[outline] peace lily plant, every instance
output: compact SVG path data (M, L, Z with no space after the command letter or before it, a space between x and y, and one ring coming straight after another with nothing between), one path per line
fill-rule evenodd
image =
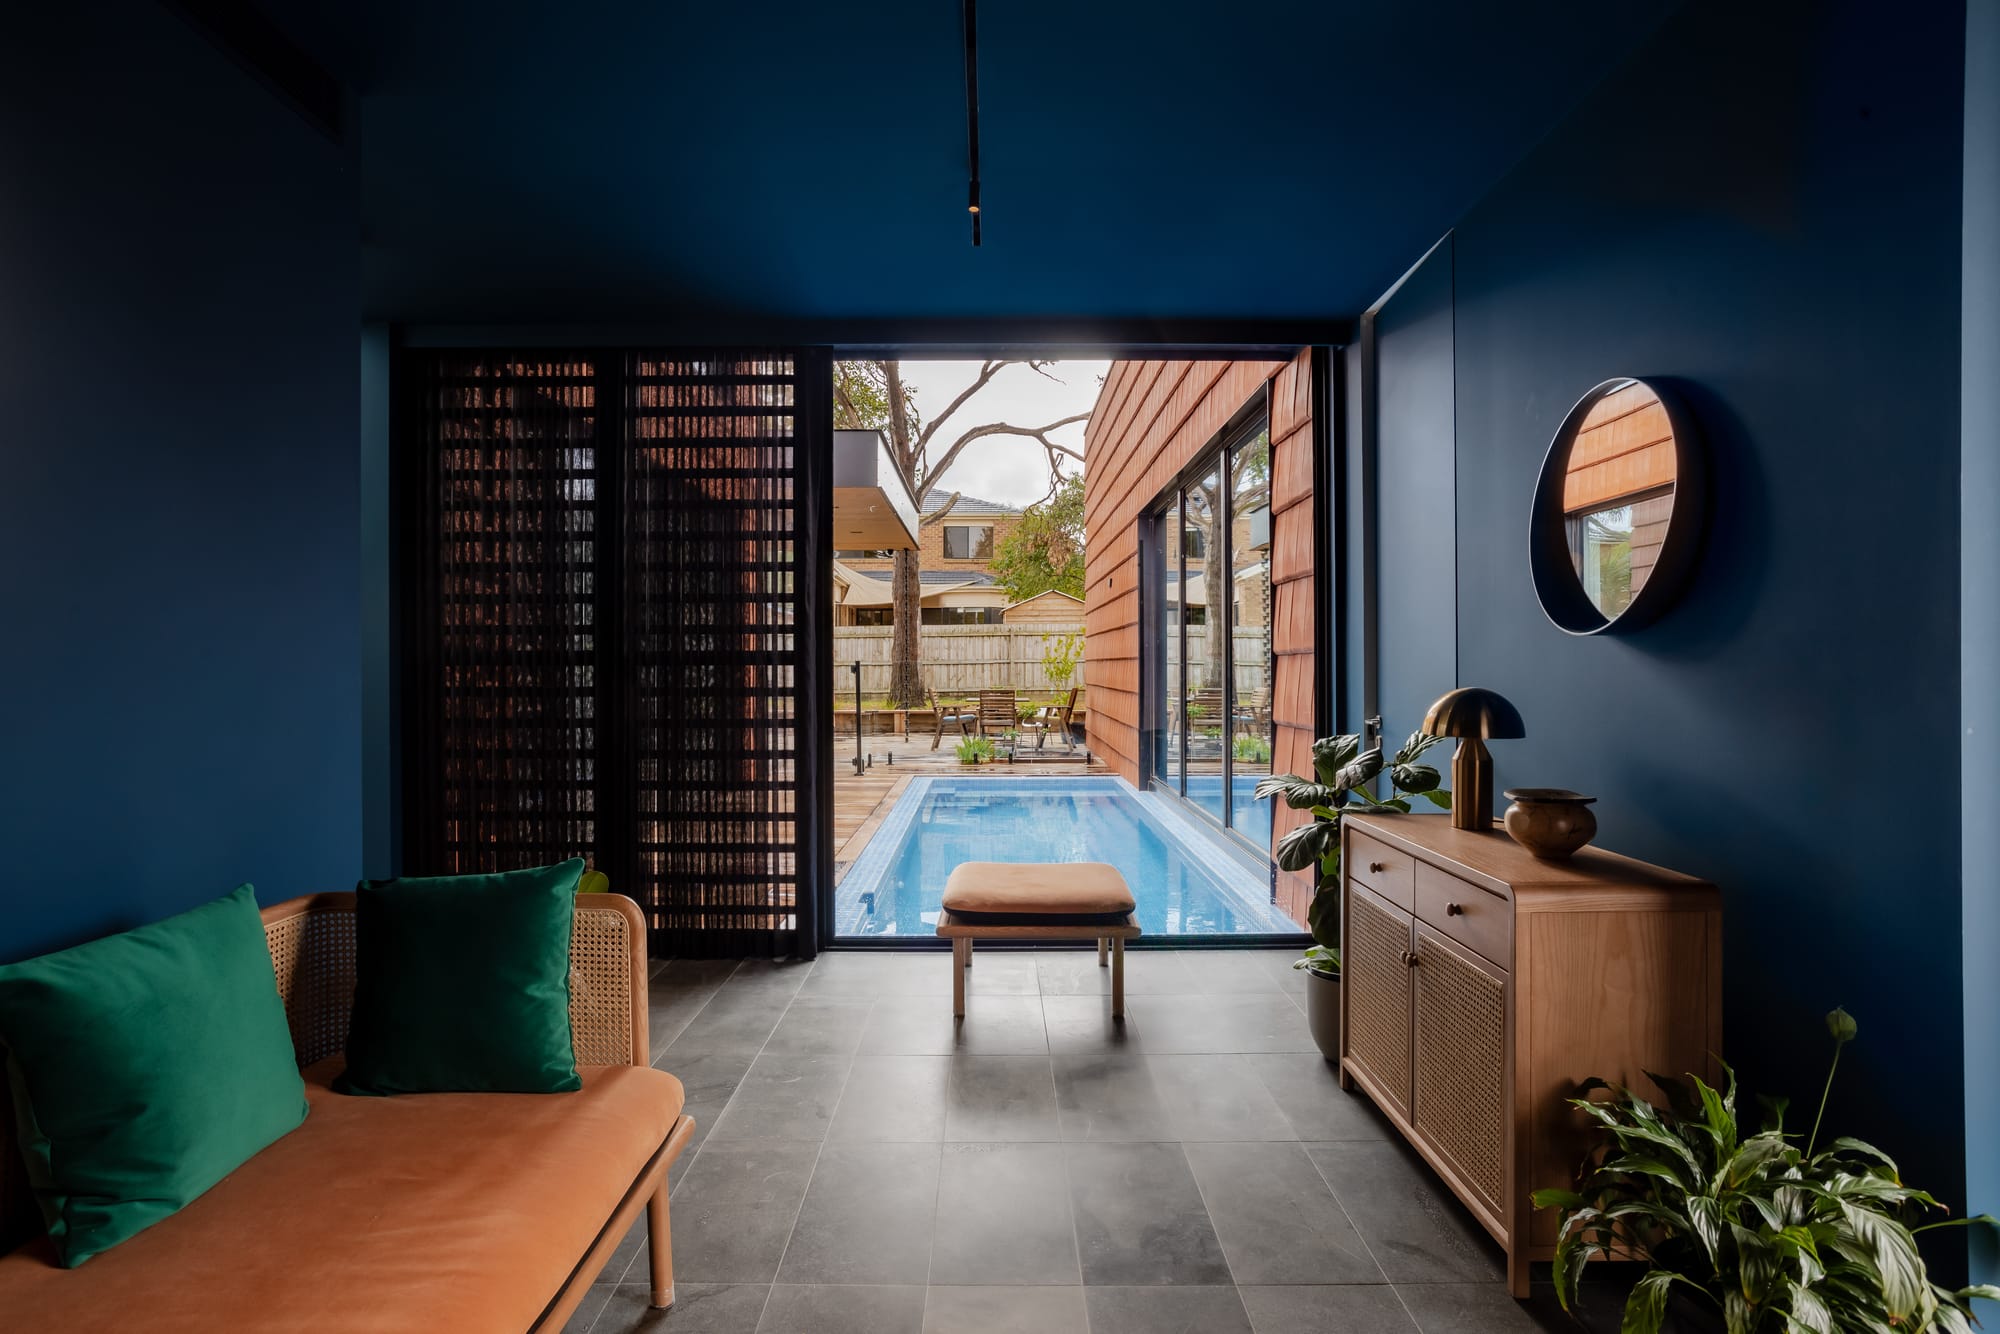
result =
M1588 1094L1611 1087L1601 1080L1587 1080L1571 1103L1592 1119L1602 1141L1587 1163L1580 1189L1535 1191L1534 1204L1563 1211L1553 1275L1564 1309L1572 1308L1586 1264L1608 1254L1635 1257L1649 1266L1627 1299L1621 1334L1657 1334L1666 1322L1670 1299L1719 1319L1728 1334L1920 1334L1924 1331L1970 1334L1973 1298L2000 1300L2000 1289L1986 1284L1949 1291L1930 1280L1915 1237L1940 1226L1992 1225L1992 1218L1918 1220L1945 1210L1929 1193L1906 1186L1889 1156L1862 1140L1839 1136L1822 1149L1818 1137L1840 1051L1858 1031L1853 1018L1838 1007L1826 1017L1835 1048L1813 1129L1803 1137L1783 1129L1784 1100L1766 1099L1763 1129L1745 1136L1736 1118L1736 1078L1730 1067L1725 1090L1648 1073L1668 1102L1662 1109L1627 1088L1600 1102Z
M1254 792L1258 799L1280 797L1291 810L1309 810L1315 819L1284 834L1275 848L1278 867L1296 872L1317 865L1315 892L1308 909L1307 923L1314 942L1294 967L1332 976L1340 969L1339 905L1340 825L1345 812L1410 812L1418 799L1445 810L1451 807L1451 793L1438 787L1441 775L1435 767L1417 762L1424 753L1444 739L1416 732L1386 761L1379 746L1362 753L1360 736L1349 734L1318 739L1312 746L1314 776L1274 775L1259 781ZM1369 786L1387 771L1389 792L1379 797Z

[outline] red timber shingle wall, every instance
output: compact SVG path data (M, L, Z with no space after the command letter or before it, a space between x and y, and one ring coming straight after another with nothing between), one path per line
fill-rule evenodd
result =
M1315 716L1313 452L1310 348L1291 361L1124 361L1113 363L1086 428L1086 654L1087 724L1091 747L1129 781L1140 781L1140 595L1138 536L1141 517L1240 409L1269 384L1272 455L1272 542L1275 771L1309 773ZM1312 888L1308 873L1280 873L1277 888L1278 904L1302 924ZM1278 805L1274 839L1309 817Z

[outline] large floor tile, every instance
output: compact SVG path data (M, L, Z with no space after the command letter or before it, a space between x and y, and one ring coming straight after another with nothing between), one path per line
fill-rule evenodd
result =
M765 1054L782 1053L851 1055L857 1048L874 1003L868 1000L813 998L800 997L793 1000L762 1049Z
M1035 952L1027 950L979 950L975 944L972 966L966 970L967 996L1031 996L1039 994L1039 979Z
M1122 1017L1113 1017L1109 996L1046 996L1041 999L1049 1050L1057 1054L1092 1054L1143 1050L1143 1042L1136 1020L1128 1013Z
M780 1284L923 1284L928 1279L933 1213L938 1191L939 1149L937 1145L847 1143L826 1145L822 1150L777 1276Z
M1246 1064L1286 1116L1299 1140L1316 1141L1388 1139L1396 1133L1364 1092L1340 1090L1336 1066L1316 1051L1309 1053L1285 1053L1245 1057Z
M1276 952L1260 950L1183 951L1183 962L1193 993L1207 995L1247 994L1268 995L1278 992L1278 987L1268 959ZM1285 951L1284 958L1295 957L1292 951Z
M563 1328L562 1334L588 1334L610 1302L616 1290L616 1284L594 1285L577 1307Z
M1253 1071L1248 1058L1232 1055L1147 1055L1143 1058L1168 1109L1175 1139L1183 1141L1277 1141L1298 1139L1292 1125Z
M698 1011L663 1050L670 1054L737 1053L753 1055L760 1051L777 1025L789 1003L788 995L772 995L767 989L753 985L739 989L733 981L722 988Z
M1089 1334L1083 1287L986 1286L970 1287L933 1286L928 1290L922 1334Z
M1094 947L1070 950L1037 950L1035 959L1042 996L1109 995L1111 991L1111 968L1097 964ZM1128 948L1125 953L1126 995L1189 994L1193 986L1183 966L1179 951Z
M1086 1285L1228 1284L1233 1280L1181 1145L1170 1143L1121 1144L1065 1144L1070 1194Z
M841 1095L853 1058L845 1055L802 1055L786 1053L767 1053L755 1058L710 1136L716 1140L751 1140L784 1139L817 1141L823 1139Z
M820 1145L789 1140L728 1143L712 1139L703 1149L673 1198L672 1215L676 1281L699 1283L768 1283L774 1279L811 1176Z
M1042 1053L1048 1051L1042 1007L1039 997L1002 995L968 998L966 1015L961 1019L952 1015L949 994L934 998L892 998L876 1002L858 1048L865 1054L929 1055L974 1054L989 1055Z
M1354 1227L1300 1145L1292 1143L1194 1143L1183 1147L1236 1282L1243 1284L1339 1284L1384 1282L1384 1277Z
M1237 1289L1227 1286L1173 1287L1092 1286L1085 1289L1091 1334L1252 1334L1252 1328Z
M1137 996L1127 1001L1145 1036L1148 1052L1210 1054L1314 1051L1304 1014L1285 997L1273 992L1260 995Z
M961 1144L944 1146L935 1219L930 1282L942 1285L1073 1285L1082 1282L1061 1146L1053 1144Z
M950 996L950 954L942 951L913 952L849 951L822 953L799 990L798 997L879 999L884 998L933 998Z
M1053 1141L1061 1138L1050 1059L1045 1056L966 1056L953 1059L947 1096L945 1139L958 1142Z
M1606 1291L1585 1294L1594 1299L1584 1324L1561 1310L1552 1289L1541 1288L1528 1303L1517 1302L1501 1285L1490 1283L1466 1284L1398 1284L1397 1292L1424 1334L1535 1334L1539 1331L1613 1330L1619 1328L1623 1295Z
M1248 1312L1254 1334L1416 1334L1417 1329L1395 1288L1380 1284L1333 1286L1244 1286L1238 1290Z
M780 1284L772 1288L757 1334L921 1334L925 1300L923 1286L792 1286Z
M828 1133L828 1141L935 1142L944 1138L947 1091L953 1057L944 1056L862 1056L855 1058Z
M1471 1282L1502 1279L1504 1272L1498 1248L1415 1152L1399 1141L1352 1141L1307 1145L1308 1152L1387 1277L1397 1283Z
M1061 1138L1070 1141L1166 1141L1174 1138L1170 1114L1156 1087L1146 1063L1135 1055L1052 1057L1052 1063Z
M635 1334L639 1331L654 1331L660 1334L753 1334L767 1302L769 1285L720 1285L679 1282L676 1286L674 1305L664 1311L650 1308L650 1288L643 1283L622 1285L615 1289L589 1334Z
M683 1114L694 1119L695 1129L687 1147L671 1169L671 1180L677 1184L684 1176L700 1147L712 1131L754 1060L750 1054L739 1052L670 1055L662 1052L654 1065L681 1080L684 1092Z
M793 959L745 959L730 976L726 985L728 990L739 993L754 992L775 1000L788 1000L796 994L812 969L811 963Z

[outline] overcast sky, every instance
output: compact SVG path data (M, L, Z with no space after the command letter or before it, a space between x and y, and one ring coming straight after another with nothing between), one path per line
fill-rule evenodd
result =
M935 460L964 429L996 421L1034 428L1093 408L1108 361L1065 361L1052 364L1041 374L1026 366L1008 366L952 416L939 433L931 452ZM942 479L942 488L1022 507L1044 498L1050 489L1046 454L1038 441L1007 437L986 437L970 444ZM903 378L915 390L915 401L927 424L977 377L981 361L902 361ZM1052 438L1081 451L1085 425L1080 422L1060 429ZM1077 470L1073 461L1065 460L1068 472Z

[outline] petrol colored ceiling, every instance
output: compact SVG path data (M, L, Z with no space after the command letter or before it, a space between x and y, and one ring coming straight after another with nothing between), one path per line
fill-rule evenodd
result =
M984 4L979 15L986 244L969 246L960 9L957 2L493 5L472 0L269 0L272 17L358 91L367 312L373 317L420 321L626 320L724 315L757 321L1042 318L1340 319L1361 311L1673 7L1671 0L1605 5L1601 0L1261 3L1136 0Z

